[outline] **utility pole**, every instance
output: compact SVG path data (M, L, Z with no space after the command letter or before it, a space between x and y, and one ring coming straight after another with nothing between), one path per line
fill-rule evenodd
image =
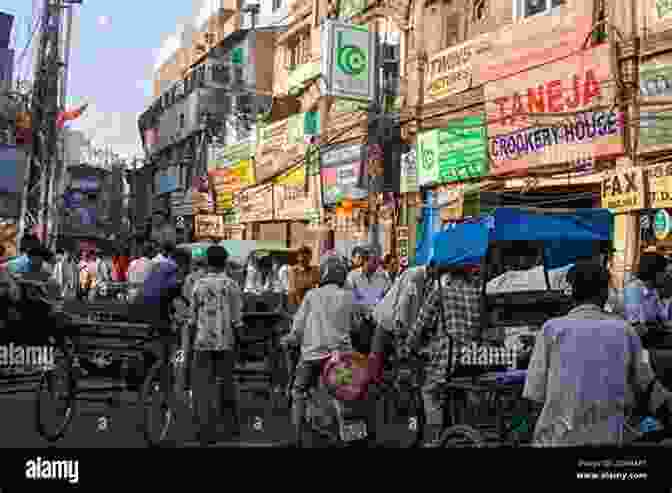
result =
M42 16L40 39L36 66L32 105L33 142L21 206L21 213L19 224L18 239L20 243L25 235L27 226L26 221L33 203L30 196L35 188L39 161L39 169L41 196L37 209L41 209L37 221L42 228L47 224L48 204L48 191L51 159L54 153L56 133L55 123L58 109L58 82L60 74L59 63L59 39L61 26L60 17L60 5L53 0L44 0Z
M55 165L51 167L50 171L48 203L51 207L52 214L48 215L47 229L49 236L48 246L52 249L58 237L58 232L56 229L60 224L60 209L54 207L57 198L55 195L60 193L60 183L64 178L66 170L66 134L63 132L60 139L60 162L56 161ZM60 55L62 72L60 80L59 107L61 111L66 111L67 87L69 66L70 64L71 40L73 13L71 5L64 5L65 21L65 38Z

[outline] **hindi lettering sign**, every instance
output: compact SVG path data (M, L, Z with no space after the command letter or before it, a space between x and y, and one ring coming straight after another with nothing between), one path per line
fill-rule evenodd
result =
M248 188L235 194L235 206L240 210L240 222L244 223L248 222L273 221L273 184L269 184Z
M667 150L672 144L672 113L664 102L672 96L672 64L666 64L653 62L640 65L640 95L643 102L656 104L657 100L661 100L660 106L647 104L646 111L640 111L640 144L644 152L653 152Z
M346 199L355 200L364 200L368 195L368 190L359 187L362 170L361 162L362 156L362 146L344 144L331 147L322 151L321 156L322 201L325 207L335 206L341 201Z
M222 215L197 215L195 218L195 229L194 233L197 239L224 238L224 221Z
M532 168L553 164L567 163L588 157L597 158L608 158L623 154L622 117L618 111L611 110L615 86L604 83L611 80L609 61L609 46L601 45L554 63L549 71L549 66L538 67L498 82L486 84L485 91L489 143L492 162L490 172L494 175L525 173ZM543 116L543 123L536 123L535 113L562 113L570 113L574 116Z
M616 213L619 213L643 209L645 205L644 183L643 168L627 167L629 168L618 168L609 172L603 177L601 185L601 198L602 208L606 208L611 210Z
M648 184L648 208L657 209L672 208L672 162L661 163L648 167L645 171Z
M252 162L249 160L243 160L228 168L223 168L213 169L209 171L210 178L213 184L215 195L215 205L218 213L234 208L234 194L244 188L254 184L254 178Z

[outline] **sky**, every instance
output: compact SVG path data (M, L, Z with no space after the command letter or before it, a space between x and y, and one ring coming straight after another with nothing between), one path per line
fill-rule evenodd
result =
M83 132L99 147L111 147L112 151L124 157L142 156L142 151L137 126L137 118L151 102L152 73L162 42L174 33L179 22L190 22L206 0L84 0L82 5L73 7L77 12L73 27L71 59L67 89L69 109L89 101L87 111L69 127ZM26 55L21 57L32 27L35 0L0 0L0 11L14 16L15 60L23 59L23 63L15 69L15 77L32 73L32 48L38 41L34 38Z

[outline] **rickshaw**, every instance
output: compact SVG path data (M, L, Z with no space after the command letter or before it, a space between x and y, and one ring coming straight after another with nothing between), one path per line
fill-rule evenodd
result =
M593 256L606 251L612 237L613 215L605 209L551 210L505 207L496 209L493 214L451 225L433 238L436 283L445 272L470 266L480 266L479 281L481 288L481 327L474 343L500 351L515 349L518 356L514 362L468 366L460 356L465 348L458 348L452 339L449 345L449 367L443 389L443 431L435 445L441 447L517 445L530 443L538 408L521 397L535 335L547 319L566 314L572 306L571 293L552 285L549 273L554 269L572 264L579 258ZM544 289L492 293L487 290L490 281L501 272L502 252L528 250L536 250L542 261Z

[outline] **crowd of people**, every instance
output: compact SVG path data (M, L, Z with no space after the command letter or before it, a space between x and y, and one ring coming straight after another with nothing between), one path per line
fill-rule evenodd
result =
M609 254L580 260L562 269L563 277L554 287L568 286L576 306L565 316L550 319L537 334L528 369L523 396L538 403L541 410L533 438L538 446L620 444L627 440L628 419L635 409L651 415L672 411L672 396L654 372L646 349L665 333L665 324L672 322L672 300L666 298L670 292L669 261L657 254L642 254L637 271L626 280L624 289L617 289L609 273ZM401 270L394 256L380 257L373 248L355 248L349 261L334 253L322 254L319 268L311 265L312 251L304 246L295 265L272 265L277 289L286 295L288 311L294 316L291 329L282 346L298 346L300 354L292 390L293 400L292 418L297 430L305 416L307 394L318 382L320 364L330 352L353 348L353 337L365 318L374 321L379 330L393 336L399 360L420 356L425 363L423 398L430 428L442 429L442 386L455 367L448 353L451 344L469 344L477 339L481 328L480 273L474 268L439 273L433 264ZM120 250L108 260L93 252L80 260L60 250L53 254L34 242L24 244L20 255L0 267L0 298L14 300L20 297L12 280L16 275L43 280L59 296L87 297L99 282L109 280L129 283L129 303L138 305L158 323L178 333L186 370L177 390L180 395L191 396L199 426L199 439L204 442L217 440L216 425L225 414L232 419L226 430L235 436L241 429L233 375L239 333L243 329L244 293L250 286L232 279L227 250L215 245L208 248L205 258L193 259L190 252L178 250L172 244L147 243L137 259ZM369 357L371 382L380 380L384 356L380 345L375 344ZM509 280L523 278L537 267L522 261L508 273L500 274ZM2 312L2 322L12 317Z

